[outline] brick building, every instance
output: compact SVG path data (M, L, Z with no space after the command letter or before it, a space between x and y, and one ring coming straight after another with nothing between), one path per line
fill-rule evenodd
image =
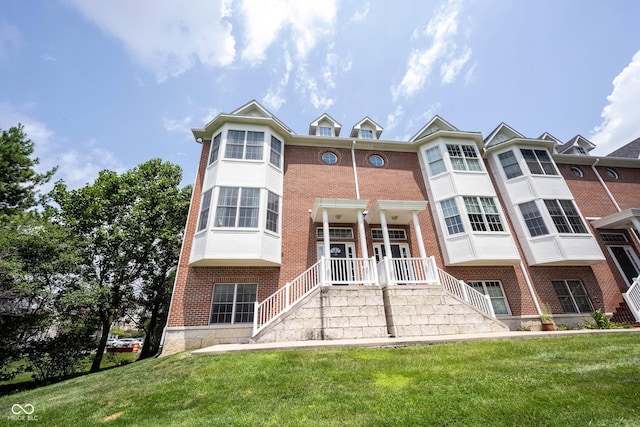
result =
M354 126L347 136L340 136L343 127L326 113L310 124L308 135L298 135L254 100L230 114L221 114L193 135L202 148L164 341L164 353L231 342L409 336L497 331L539 326L542 307L549 306L557 324L581 324L597 308L618 320L635 320L623 294L633 298L640 273L640 159L588 155L595 145L579 135L564 144L548 133L529 139L504 123L484 138L479 132L463 132L437 115L407 141L383 140L381 127L367 116Z

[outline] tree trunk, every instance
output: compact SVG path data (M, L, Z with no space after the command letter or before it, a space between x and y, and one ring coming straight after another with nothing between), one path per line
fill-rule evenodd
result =
M156 332L159 308L157 304L154 304L151 315L149 320L149 324L147 329L145 338L142 349L140 354L139 359L140 360L153 356L157 350L158 347L157 342Z
M105 315L107 316L101 314L100 316L102 323L102 332L100 340L95 357L94 357L90 371L91 373L98 372L100 368L109 334L109 333L113 319L113 315Z

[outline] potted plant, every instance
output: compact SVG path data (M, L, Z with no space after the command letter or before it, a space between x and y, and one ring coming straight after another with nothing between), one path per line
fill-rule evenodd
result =
M541 321L542 331L555 331L555 326L553 316L550 308L548 304L545 304L542 308L540 317Z

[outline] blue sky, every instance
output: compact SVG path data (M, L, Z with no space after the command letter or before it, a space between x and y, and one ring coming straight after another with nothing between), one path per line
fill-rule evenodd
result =
M200 146L194 142L189 128L203 126L218 113L232 111L255 98L298 134L307 134L309 123L326 112L343 125L343 136L366 115L384 127L383 139L408 139L436 113L461 130L489 133L503 121L529 138L548 132L565 142L579 133L598 145L593 154L606 154L640 136L640 2L633 0L522 0L354 1L320 0L131 1L121 0L3 0L0 6L0 129L23 123L44 169L59 164L57 177L75 188L92 181L102 168L123 172L155 156L183 166L185 185L194 181Z

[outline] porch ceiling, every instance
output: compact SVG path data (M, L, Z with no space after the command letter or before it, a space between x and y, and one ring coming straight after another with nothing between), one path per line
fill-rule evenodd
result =
M380 213L384 212L387 223L390 224L406 225L412 221L413 215L411 214L425 211L428 201L390 200L378 200L369 211L365 219L368 224L381 224Z
M358 219L358 211L364 211L369 201L370 200L356 199L319 198L316 198L311 211L311 216L314 222L323 222L322 214L323 210L327 210L329 218L329 222L334 223L357 223Z
M640 221L640 208L630 208L623 211L615 213L591 222L594 228L599 229L626 229L634 227L634 221Z

